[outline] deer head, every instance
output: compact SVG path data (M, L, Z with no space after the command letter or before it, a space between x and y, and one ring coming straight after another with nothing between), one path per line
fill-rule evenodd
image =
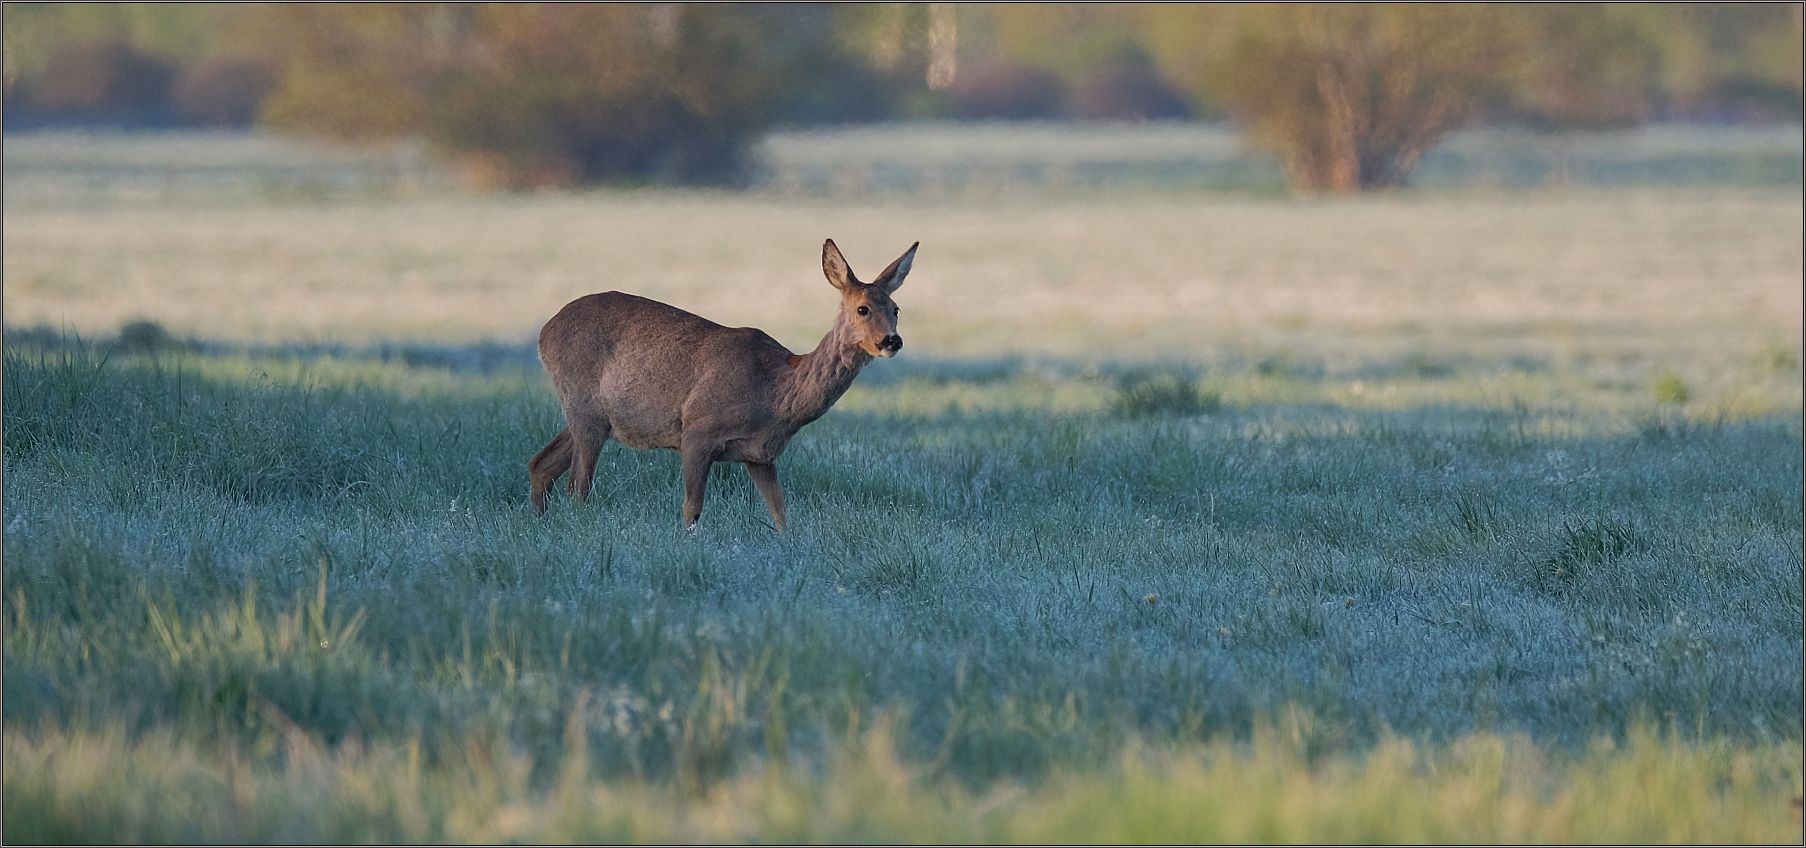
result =
M898 332L898 308L892 297L909 272L919 242L914 244L881 272L872 283L866 284L859 281L832 239L827 239L823 247L823 268L826 278L842 295L841 312L838 323L862 351L876 357L891 357L901 350L903 342Z

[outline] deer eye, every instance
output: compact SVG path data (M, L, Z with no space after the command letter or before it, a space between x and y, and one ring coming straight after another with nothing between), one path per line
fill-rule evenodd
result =
M857 313L862 316L868 315L870 310L867 306L862 305L857 308Z

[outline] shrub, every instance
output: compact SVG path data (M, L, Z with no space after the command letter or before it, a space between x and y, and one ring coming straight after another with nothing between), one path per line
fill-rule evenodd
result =
M738 177L746 145L775 118L777 94L833 52L822 29L832 13L823 10L729 5L576 5L540 4L409 7L376 5L348 7L272 7L268 24L292 36L281 84L265 109L265 119L278 128L355 139L417 135L466 162L487 181L511 188L586 182L722 183Z
M119 332L118 344L121 349L128 352L151 353L169 350L185 350L194 349L196 345L192 342L181 339L173 335L159 323L147 320L138 320L123 324Z
M1050 73L1022 65L1008 64L995 64L961 74L948 89L949 108L954 117L965 119L1009 119L1018 120L1055 118L1062 113L1065 97L1064 85L1058 77Z
M1280 154L1294 188L1345 192L1402 185L1428 148L1468 119L1474 99L1490 84L1499 62L1500 43L1492 37L1497 10L1462 6L1365 5L1361 6L1294 6L1251 8L1242 16L1231 46L1217 62L1219 84L1229 110L1246 126L1254 143Z
M176 80L170 92L170 103L176 114L186 122L206 126L247 126L255 122L264 101L275 87L277 81L274 72L264 63L248 59L221 57L202 61L186 68Z
M1693 121L1742 122L1800 122L1805 115L1799 85L1745 77L1716 81L1690 99L1684 114Z
M1132 52L1105 65L1079 82L1072 92L1070 110L1072 117L1089 121L1108 121L1174 119L1188 117L1190 113L1186 100L1174 87L1165 80L1144 53Z
M86 119L104 119L121 123L157 122L165 117L173 69L169 63L139 51L122 40L75 42L55 48L47 57L42 71L20 84L29 93L30 105L46 113Z

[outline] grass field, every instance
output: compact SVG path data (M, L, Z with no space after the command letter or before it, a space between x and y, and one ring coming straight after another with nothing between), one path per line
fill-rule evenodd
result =
M1802 784L1801 213L1799 186L1433 190L1333 202L1200 192L1084 190L829 200L772 192L477 196L365 177L402 167L231 138L35 144L7 138L4 249L4 838L8 841L632 841L1800 841ZM607 449L594 502L531 513L523 464L561 424L529 342L541 321L577 294L626 288L811 348L834 304L817 259L827 235L868 275L915 239L924 243L901 302L906 353L875 365L783 458L792 531L774 534L741 468L718 467L700 532L679 531L676 456ZM296 157L320 189L258 177Z

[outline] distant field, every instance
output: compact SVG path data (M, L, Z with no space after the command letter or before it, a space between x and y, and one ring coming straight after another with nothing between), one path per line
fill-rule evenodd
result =
M7 137L4 221L4 777L0 837L24 841L1035 841L1797 841L1802 838L1802 217L1799 185L1511 186L1479 180L1371 198L1321 200L1111 183L958 191L919 186L870 195L773 182L747 194L653 191L464 195L417 152L327 154L257 137ZM593 505L558 502L543 520L526 505L525 461L560 425L530 342L540 322L576 294L622 287L812 348L834 302L817 262L827 235L868 275L915 239L924 243L901 302L906 353L878 364L782 460L793 531L774 535L741 468L719 468L700 533L679 533L676 457L608 448ZM776 158L907 157L909 143L775 138ZM1107 135L1024 129L1021 155L1080 160L1114 150ZM996 155L998 129L932 130L916 163ZM1700 134L1642 139L1733 158L1781 141ZM1198 130L1155 128L1123 144L1157 160Z
M1007 354L1131 358L1259 354L1341 359L1356 348L1408 353L1722 355L1727 337L1747 346L1799 347L1800 187L1429 192L1347 200L1291 200L1242 194L1106 191L819 198L783 193L590 192L531 197L455 194L417 152L358 157L251 137L176 135L145 140L29 135L6 141L4 268L9 326L44 324L97 334L146 318L177 332L241 341L528 341L555 308L579 294L618 288L642 292L731 323L763 326L794 347L812 346L829 303L818 269L820 240L834 236L858 266L873 269L919 239L923 273L905 297L912 354L940 357ZM1738 151L1779 149L1773 132L1744 133L1741 146L1708 134L1648 137L1623 146L1628 159L1677 148L1734 158ZM929 130L917 159L1003 158L1000 130L978 128L968 136ZM1102 158L1113 135L1100 131L1067 140L1029 128L1013 153L1032 160L1040 148ZM898 158L904 149L846 131L836 141L774 138L771 147L824 146L844 158ZM1194 131L1162 128L1117 144L1120 159L1175 152Z
M1251 150L1231 127L1188 124L1099 125L982 123L889 125L772 134L760 147L759 185L771 189L843 194L875 190L968 195L1027 188L1062 190L1134 187L1146 190L1230 189L1276 194L1285 184L1277 159ZM1801 127L1651 127L1592 133L1546 133L1506 129L1479 129L1454 134L1427 155L1412 182L1432 189L1557 187L1568 185L1633 187L1781 187L1801 184Z

